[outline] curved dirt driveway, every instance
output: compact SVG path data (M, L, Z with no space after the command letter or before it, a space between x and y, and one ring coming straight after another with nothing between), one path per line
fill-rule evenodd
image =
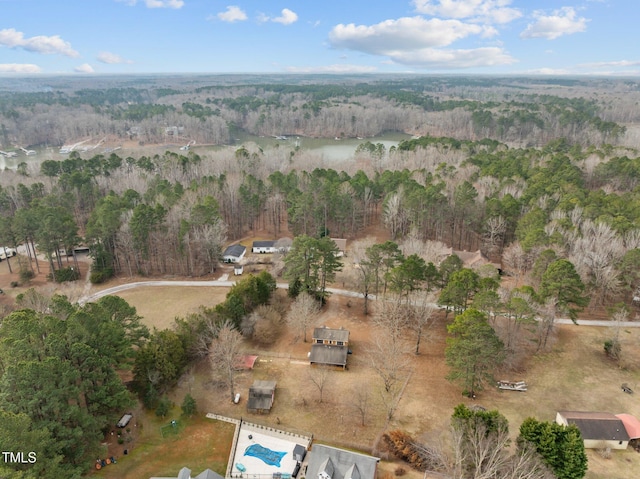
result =
M107 288L96 293L84 296L77 302L82 305L99 299L102 297L131 289L143 287L224 287L232 287L236 281L222 281L218 280L210 281L172 281L158 280L156 281L145 281L129 283ZM619 326L620 327L640 327L640 322L630 321L621 322L615 325L612 321L600 320L588 320L580 319L575 322L578 325L588 326L607 327ZM363 294L347 290L332 288L327 288L328 292L337 295L358 298L362 298ZM568 318L556 318L555 324L574 324L574 321ZM288 283L277 283L276 287L282 289L288 289ZM369 299L376 300L375 295L369 295Z

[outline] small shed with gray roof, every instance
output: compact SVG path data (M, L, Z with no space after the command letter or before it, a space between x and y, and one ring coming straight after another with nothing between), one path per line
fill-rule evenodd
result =
M268 413L273 405L275 395L276 381L259 380L255 380L249 391L249 395L247 405L247 411L255 413Z

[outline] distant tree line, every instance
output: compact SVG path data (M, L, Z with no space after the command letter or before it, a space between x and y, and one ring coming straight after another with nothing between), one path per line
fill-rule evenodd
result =
M180 140L167 135L166 126L183 128L183 137L201 144L228 144L239 130L258 135L294 134L315 137L370 137L389 131L417 132L424 135L423 125L430 125L434 134L469 139L491 138L506 142L541 145L561 136L584 145L619 141L626 129L619 124L630 120L632 102L624 100L634 91L616 92L620 85L614 81L582 81L572 85L585 96L567 97L560 88L556 96L530 79L496 79L480 82L471 78L401 78L389 80L372 77L369 81L326 80L314 84L266 83L224 84L224 79L212 85L189 85L133 87L127 86L101 88L63 87L49 92L0 92L0 123L3 127L0 142L5 149L16 145L57 147L91 137L111 136L121 139L135 139L146 144ZM589 98L594 90L608 96L599 103Z

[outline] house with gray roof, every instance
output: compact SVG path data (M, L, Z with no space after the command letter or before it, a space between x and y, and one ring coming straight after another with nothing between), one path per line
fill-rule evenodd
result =
M188 467L183 467L179 472L178 477L152 477L149 479L225 479L221 475L209 469L205 470L196 476L191 476L191 471Z
M311 351L309 355L309 360L311 364L317 364L335 366L339 366L345 369L349 350L349 331L343 328L337 329L328 328L326 327L315 328L313 333Z
M240 262L243 258L246 252L246 247L240 244L235 244L227 247L223 253L222 257L225 263L236 263Z
M307 468L305 477L309 479L375 479L378 465L380 459L376 457L319 444L314 444L308 455L309 456Z
M556 423L567 426L571 424L577 426L581 433L584 443L585 448L599 449L604 447L608 447L612 449L626 449L630 439L624 424L622 420L614 414L601 412L563 411L558 411L556 417Z

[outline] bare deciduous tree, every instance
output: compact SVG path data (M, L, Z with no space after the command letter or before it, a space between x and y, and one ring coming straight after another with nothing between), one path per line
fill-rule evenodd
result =
M406 216L405 210L402 204L402 188L400 187L398 191L390 195L385 201L382 219L385 226L389 229L392 239L402 236L406 231L408 220Z
M209 356L212 372L215 378L222 380L229 389L231 400L233 400L235 395L235 382L236 368L241 354L242 336L240 332L234 328L230 322L226 321L218 327L216 338L212 342L210 347Z
M503 261L509 271L515 275L516 279L516 286L518 286L522 277L531 267L531 260L530 256L522 247L519 242L513 242L505 250L503 254Z
M376 244L376 238L368 237L361 240L356 241L351 245L349 258L352 262L354 282L358 291L363 294L364 298L363 311L366 316L369 313L368 308L369 296L375 284L375 266L370 263L367 254L367 249Z
M245 338L253 339L260 344L272 344L279 336L282 330L283 320L281 312L275 307L271 305L259 305L256 309L242 319L240 327L242 334Z
M373 324L382 329L387 336L390 342L400 341L400 336L409 323L411 317L412 311L405 301L398 296L391 298L387 301L380 301L375 304L376 308L372 320Z
M408 355L410 352L410 348L406 342L400 337L394 338L389 335L387 331L381 331L374 333L372 338L372 342L367 354L371 366L374 370L381 378L386 392L391 392L396 384L409 372L410 362Z
M402 383L398 382L394 382L388 389L385 387L378 390L379 395L378 396L380 404L385 413L387 424L394 418L399 406L402 392Z
M319 403L323 403L323 396L326 385L327 386L330 373L330 369L328 366L320 365L311 365L308 374L308 378L311 383L315 386L318 391L319 395Z
M307 342L306 332L308 327L313 324L320 309L320 304L315 298L306 292L301 292L292 304L289 312L287 315L287 323L296 330L296 335L294 341L298 341L301 335L303 338L303 342Z
M506 221L500 214L500 216L488 218L485 223L485 232L484 237L485 241L485 245L490 252L495 252L502 248L507 225Z
M420 354L420 344L424 333L431 325L435 315L439 309L435 302L435 298L433 294L423 290L418 290L410 294L408 300L408 306L410 310L410 316L408 319L408 326L415 334L416 339L415 352L416 356Z
M371 397L368 384L363 381L358 383L353 383L351 391L351 406L360 418L361 422L361 426L365 426L366 418L370 407Z

